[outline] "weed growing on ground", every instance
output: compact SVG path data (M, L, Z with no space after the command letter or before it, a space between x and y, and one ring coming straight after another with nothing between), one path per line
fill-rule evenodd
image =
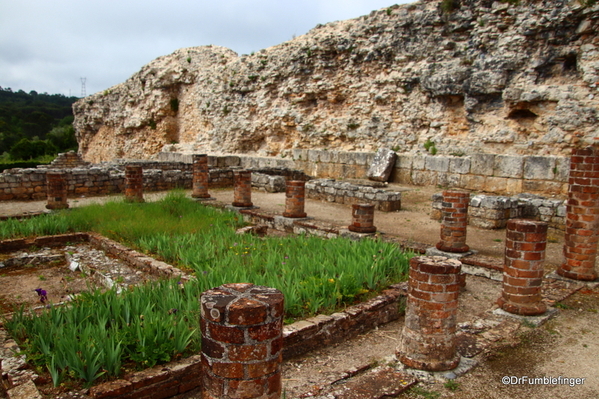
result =
M456 391L460 388L459 387L460 384L454 380L448 380L448 381L444 383L444 387L450 390L451 391Z

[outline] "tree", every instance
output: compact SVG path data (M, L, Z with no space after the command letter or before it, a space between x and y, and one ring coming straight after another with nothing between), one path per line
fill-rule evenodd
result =
M16 143L9 151L10 158L13 160L27 160L39 157L45 155L49 155L57 153L57 149L50 141L34 140L30 140L26 138L23 138Z

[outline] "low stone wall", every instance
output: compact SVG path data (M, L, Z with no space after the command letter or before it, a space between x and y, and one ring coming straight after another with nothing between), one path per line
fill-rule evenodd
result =
M478 154L462 156L419 154L403 154L399 153L389 182L417 185L438 185L451 188L461 188L500 194L536 193L553 194L567 194L567 183L569 171L569 157ZM374 158L375 153L325 151L317 150L292 150L293 168L301 170L310 175L323 178L367 178L367 171Z
M399 154L389 181L399 183L417 185L437 185L453 188L461 188L499 194L537 193L542 194L567 194L569 168L569 158L546 156L512 156L488 154L476 154L461 157L455 156L415 154ZM210 171L209 187L229 187L233 185L232 170L240 168L271 176L282 176L286 179L306 180L313 176L319 178L350 179L366 179L368 170L376 153L309 150L293 150L289 158L277 158L242 156L208 156ZM94 165L72 169L60 169L67 173L68 193L69 197L103 195L123 192L124 166L128 161L121 160L114 163ZM144 169L144 191L166 190L178 187L191 188L193 166L191 155L161 152L155 161L134 161ZM15 200L41 200L46 198L46 171L53 168L47 167L34 169L9 169L0 174L0 201ZM273 181L255 184L266 189L281 190L281 179L273 177ZM65 161L64 165L77 164L72 160Z
M306 197L319 200L344 204L355 204L369 202L375 204L377 210L388 212L397 211L401 209L401 192L393 192L367 185L354 184L349 182L337 181L334 179L320 179L316 180L312 180L306 183Z
M522 218L537 220L547 222L550 227L562 230L565 229L566 204L564 200L548 199L539 196L523 194L511 197L486 195L471 195L468 213L468 224L485 229L498 229L505 228L509 219ZM432 205L431 218L435 220L440 220L443 199L442 194L438 193L433 195L432 200Z

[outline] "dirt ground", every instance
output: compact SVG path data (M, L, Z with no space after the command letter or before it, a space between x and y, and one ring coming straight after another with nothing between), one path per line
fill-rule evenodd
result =
M421 381L411 389L401 394L400 398L483 398L508 398L525 399L548 398L599 398L599 287L581 289L568 298L557 303L558 315L538 328L529 323L491 314L501 290L501 283L480 277L469 276L466 289L461 293L458 320L462 332L473 331L488 344L474 358L479 364L449 383ZM399 320L338 345L314 351L306 355L285 362L283 366L283 381L286 398L314 397L333 398L324 388L350 369L386 365L397 366L394 355L403 325L403 317ZM439 223L430 219L431 194L442 191L434 187L416 187L393 185L389 187L403 191L401 211L390 213L376 212L374 222L379 232L434 245L439 239ZM482 255L502 258L506 230L485 230L469 226L467 244ZM309 217L345 227L352 222L350 206L307 200L305 208ZM502 384L502 377L552 377L585 378L584 383L576 386L558 385ZM252 192L253 204L265 211L281 214L285 206L285 193ZM563 233L550 229L546 259L546 273L554 270L562 260ZM45 201L0 204L0 216L11 214L44 210ZM209 191L219 201L231 204L234 192L228 188ZM69 200L72 207L103 200L98 198ZM199 392L191 392L179 398L200 398ZM146 201L156 198L162 194L145 194Z

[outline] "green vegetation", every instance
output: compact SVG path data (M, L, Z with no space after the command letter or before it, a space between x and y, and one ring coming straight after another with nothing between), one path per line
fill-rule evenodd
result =
M444 383L444 387L450 390L451 391L457 391L459 388L459 383L454 380L448 380L448 381Z
M459 8L459 1L457 0L442 0L441 4L440 2L440 7L443 14L449 14Z
M435 142L431 141L429 137L423 146L431 155L436 155L437 151L435 144Z
M315 237L260 238L252 235L237 235L235 229L243 225L237 214L203 206L185 197L183 191L173 191L163 200L153 203L114 202L72 209L21 221L11 220L0 222L0 239L82 231L95 231L165 260L195 274L196 278L189 281L165 280L130 289L118 295L115 290L88 292L76 298L70 306L60 307L50 306L38 315L27 312L22 308L5 324L33 364L48 369L56 386L66 378L83 379L87 387L103 376L117 377L124 368L146 368L198 350L200 343L198 298L201 292L225 283L248 282L277 288L285 294L286 321L323 311L330 312L373 294L393 282L405 280L411 254L401 252L395 245L374 240L353 241L341 238L327 240Z
M236 235L234 229L243 225L237 215L202 206L184 196L183 192L174 191L160 202L139 204L119 202L77 208L21 221L11 220L0 222L0 239L56 234L79 231L94 231L131 246L143 252L155 254L166 262L195 273L202 291L227 283L245 281L277 288L285 294L288 317L300 317L323 311L331 311L384 288L390 283L405 279L411 254L402 253L395 245L373 240L353 241L340 238L327 240L307 236L263 239L250 235Z
M60 95L39 94L34 91L27 93L21 90L14 92L9 88L0 89L0 162L30 160L71 150L78 149L72 124L73 120L72 105L77 99L76 97L67 97Z
M47 368L51 375L54 385L58 386L66 377L84 380L87 387L103 375L118 377L123 366L140 368L151 367L158 363L169 361L184 354L198 352L200 344L198 298L200 293L198 285L193 281L183 283L176 280L165 280L126 291L118 295L114 289L104 292L97 291L84 293L77 297L70 307L49 307L38 315L25 312L23 308L19 309L5 325L27 356L30 363L42 369Z

